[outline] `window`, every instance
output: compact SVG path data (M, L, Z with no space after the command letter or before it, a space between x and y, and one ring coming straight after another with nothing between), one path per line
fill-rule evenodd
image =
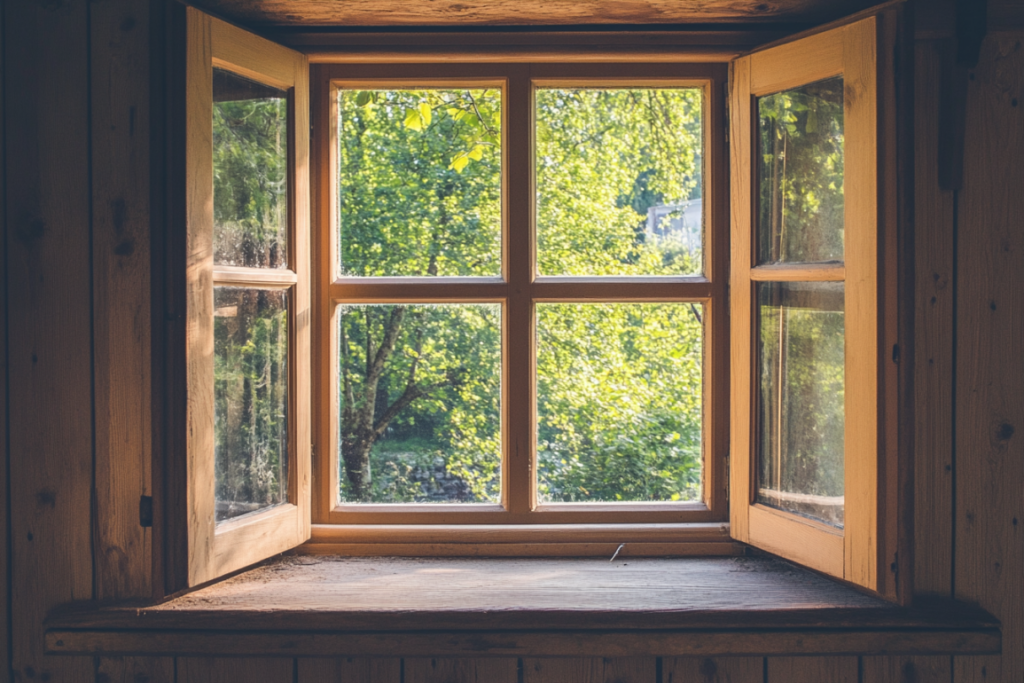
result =
M906 477L897 457L904 377L899 374L898 256L894 52L897 10L889 10L718 64L666 63L307 63L305 57L190 10L189 278L188 575L192 586L299 544L315 534L375 540L399 533L427 544L472 527L506 540L523 531L585 524L587 539L618 543L653 531L681 541L727 524L730 536L896 599L900 596Z
M319 441L316 521L343 524L479 524L708 522L726 520L725 477L726 220L720 196L726 182L722 131L725 68L684 64L617 66L527 64L519 65L316 65L312 83L319 142L318 314Z

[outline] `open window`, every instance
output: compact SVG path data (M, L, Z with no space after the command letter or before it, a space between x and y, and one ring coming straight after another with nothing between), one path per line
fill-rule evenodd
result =
M643 538L655 553L696 540L693 553L736 552L740 541L897 599L902 477L897 458L898 352L894 54L898 11L890 10L740 57L726 64L500 62L416 64L408 60L308 65L306 57L190 9L188 13L188 512L188 586L197 585L306 542L312 529L338 543L357 527L361 543L397 538L428 553L474 525L498 542L554 549L582 523L593 551ZM630 132L620 139L602 139L613 119ZM590 185L606 203L580 211ZM310 111L315 207L309 202ZM617 449L631 451L629 466L617 469ZM628 357L631 372L615 374L615 364ZM628 394L632 385L646 388L641 400ZM572 183L573 168L591 181ZM633 485L650 474L649 490Z
M187 314L188 586L195 586L294 547L309 538L310 440L308 122L308 69L306 57L189 8L187 16Z
M895 424L898 352L894 268L896 256L895 194L892 190L895 153L892 136L896 103L893 70L895 14L874 16L742 57L733 63L731 88L732 216L731 293L732 395L731 531L734 538L894 598L898 514L892 504L898 482Z

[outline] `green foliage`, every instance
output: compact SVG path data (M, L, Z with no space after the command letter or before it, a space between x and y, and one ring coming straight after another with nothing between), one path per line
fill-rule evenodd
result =
M538 306L541 496L553 500L691 500L699 497L701 462L701 392L702 330L697 307L680 305ZM344 273L356 275L497 275L500 267L500 101L498 91L343 91L339 96L341 255ZM354 452L373 440L368 464L352 463L341 483L343 499L384 502L438 500L438 477L453 476L469 487L469 500L500 500L500 316L494 306L407 306L386 369L378 379L369 366L385 344L395 306L345 306L342 318L342 448ZM543 273L658 275L701 272L701 257L671 243L648 243L644 230L649 205L699 198L701 170L701 95L699 90L543 90L538 92L538 225ZM385 416L414 388L417 397L388 421ZM359 425L369 419L384 431L374 440Z
M501 106L498 90L436 91L342 91L339 97L340 215L341 268L344 274L366 276L395 275L496 275L500 273L501 187L501 155L500 144Z
M844 218L844 155L843 78L835 78L760 98L758 102L760 148L759 189L760 196L759 211L760 259L766 262L843 260Z
M649 207L658 204L673 204L700 197L702 166L702 93L700 89L541 89L536 92L537 107L538 267L543 275L656 275L701 273L701 261L671 249L671 245L649 241L643 233Z
M287 192L287 102L283 97L217 102L213 108L214 217L215 259L220 264L254 267L278 267L286 264Z
M218 503L218 519L230 517L284 501L287 471L287 316L284 293L279 291L218 287L215 292L214 346L215 446L216 499Z
M702 331L698 308L683 304L607 304L603 305L547 304L538 306L539 495L544 501L638 501L699 499L701 465Z

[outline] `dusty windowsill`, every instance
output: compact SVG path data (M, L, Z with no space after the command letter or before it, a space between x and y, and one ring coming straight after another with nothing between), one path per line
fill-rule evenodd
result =
M52 654L255 654L285 656L378 655L568 656L857 653L989 653L1000 651L1000 626L991 616L963 605L900 608L782 562L766 558L588 559L349 558L289 556L152 608L74 606L50 617L45 645Z

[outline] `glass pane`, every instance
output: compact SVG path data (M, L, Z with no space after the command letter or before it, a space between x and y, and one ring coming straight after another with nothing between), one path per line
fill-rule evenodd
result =
M288 201L288 105L286 92L244 78L225 70L214 68L213 81L214 245L214 256L216 264L233 266L287 268Z
M844 104L843 78L836 77L758 99L759 153L759 204L758 225L759 259L760 263L842 261L844 252Z
M537 304L538 485L541 502L695 501L701 499L703 307L698 304Z
M702 90L695 88L638 88L630 89L539 89L536 94L536 154L538 269L544 275L669 275L700 274L703 268L702 141Z
M339 317L340 501L352 503L495 503L500 501L501 428L500 406L501 374L501 308L499 304L451 305L342 305Z
M287 501L288 449L287 422L288 394L288 299L286 291L228 287L214 287L215 453L216 485L216 518L218 522Z
M338 91L339 181L339 234L341 274L352 276L496 276L501 274L501 91L497 89Z
M842 283L758 283L760 331L760 479L757 502L842 527L844 511L844 288Z

